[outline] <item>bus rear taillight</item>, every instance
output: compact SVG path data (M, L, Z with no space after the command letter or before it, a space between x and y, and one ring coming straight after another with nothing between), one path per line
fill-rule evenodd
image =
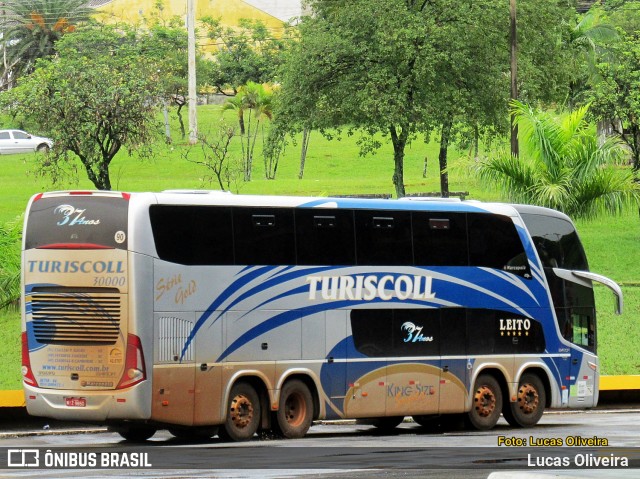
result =
M22 371L23 381L28 385L37 387L38 385L31 368L30 361L27 334L26 332L22 332Z
M126 355L124 372L116 389L122 389L130 387L146 379L146 371L141 341L138 336L132 334L128 334Z

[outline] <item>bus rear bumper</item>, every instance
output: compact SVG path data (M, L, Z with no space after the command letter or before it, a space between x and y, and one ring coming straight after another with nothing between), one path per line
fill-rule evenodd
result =
M99 423L122 419L133 420L148 420L151 414L150 381L146 381L125 390L86 391L45 389L24 385L24 389L27 411L30 415L64 420Z

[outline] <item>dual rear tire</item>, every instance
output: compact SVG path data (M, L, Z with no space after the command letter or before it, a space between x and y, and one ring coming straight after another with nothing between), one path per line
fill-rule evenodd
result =
M280 393L279 407L273 418L273 429L279 435L286 438L300 438L305 436L312 423L314 412L314 406L311 393L307 385L302 381L294 379L285 383ZM262 422L262 407L259 395L251 384L244 382L238 382L233 387L230 394L227 412L227 419L220 429L218 434L221 439L232 441L245 441L251 439L258 431Z
M482 374L477 378L473 392L473 402L472 407L467 416L468 421L473 428L480 430L489 430L495 426L502 413L506 421L513 427L531 427L537 424L543 414L546 403L546 393L544 385L538 375L525 372L520 379L516 397L516 402L504 401L502 391L499 383L492 375Z

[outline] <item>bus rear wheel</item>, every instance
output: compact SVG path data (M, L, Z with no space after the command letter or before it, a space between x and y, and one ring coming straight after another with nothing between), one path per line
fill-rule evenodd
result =
M131 424L129 425L118 426L108 429L115 431L122 437L126 440L130 442L143 442L151 438L156 432L156 428L150 426L138 424Z
M519 383L516 398L516 402L505 404L503 414L508 423L514 427L532 427L538 423L543 414L546 402L546 392L543 383L537 375L533 374L523 374Z
M472 407L467 416L468 420L472 427L479 430L490 430L495 426L500 417L503 402L501 390L498 382L492 375L482 374L476 380L473 392L473 400Z
M279 402L279 408L276 414L276 430L283 437L292 439L304 437L311 425L313 417L313 403L312 396L306 384L299 380L292 380L285 383L281 391Z
M260 424L261 413L261 409L258 395L254 388L248 383L241 382L235 384L231 390L227 410L227 417L225 422L219 431L219 437L224 440L237 441L245 441L251 439L257 431Z

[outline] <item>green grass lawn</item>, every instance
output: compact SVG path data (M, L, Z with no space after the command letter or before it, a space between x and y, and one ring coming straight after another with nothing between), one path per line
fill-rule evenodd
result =
M626 309L623 316L614 316L612 295L603 287L596 287L597 302L599 310L599 351L603 374L640 374L640 353L636 345L640 342L640 276L638 269L640 262L640 217L635 209L619 217L604 217L592 222L578 222L577 226L586 249L592 271L608 276L624 285ZM300 144L289 144L281 159L276 180L265 180L259 137L251 182L241 184L239 192L243 194L330 195L361 193L395 193L391 180L393 171L392 148L388 143L374 155L360 158L356 137L328 140L313 131L309 147L304 178L298 180ZM156 191L180 188L202 188L219 189L218 184L204 184L202 179L206 172L203 168L188 161L183 157L197 158L201 155L199 147L190 148L179 136L175 127L173 145L157 142L153 160L141 160L122 151L114 160L110 169L113 188L126 191ZM0 223L12 220L23 212L31 195L54 188L48 181L33 174L37 158L36 154L0 156ZM408 147L405 160L405 184L408 192L438 191L437 144L416 140ZM20 374L19 313L0 313L0 340L4 341L0 353L0 389L20 388ZM470 199L499 200L499 194L483 187L466 168L467 161L458 161L465 153L450 149L450 191L470 191ZM199 107L199 131L209 135L221 117L220 108L212 106ZM83 170L78 167L81 177L77 182L68 181L54 189L94 188L83 175ZM429 166L426 179L422 175L425 156ZM227 112L226 121L233 121L234 112ZM235 145L231 154L239 155L239 146Z

